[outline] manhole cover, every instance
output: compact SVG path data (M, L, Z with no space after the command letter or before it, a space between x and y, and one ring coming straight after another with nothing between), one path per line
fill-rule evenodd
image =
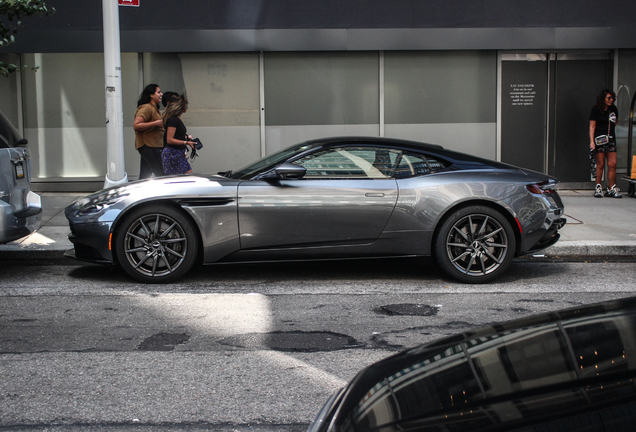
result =
M175 349L176 345L183 344L189 340L190 336L186 334L180 334L160 333L151 336L142 341L138 346L138 350L145 351L171 351Z
M433 306L421 304L392 304L390 305L381 306L377 312L392 316L395 315L420 316L432 316L437 314L440 308Z
M294 332L274 332L262 334L252 333L226 338L220 341L220 343L240 348L257 349L268 349L280 351L295 352L305 352L330 351L362 347L363 345L350 336L331 332L306 332L296 331Z

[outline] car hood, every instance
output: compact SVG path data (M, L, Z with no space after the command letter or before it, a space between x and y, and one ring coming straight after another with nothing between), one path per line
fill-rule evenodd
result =
M187 194L191 187L198 190L201 188L210 188L230 186L231 187L240 184L239 180L231 179L217 175L174 175L133 181L125 184L106 188L86 196L81 200L90 199L103 195L114 196L136 194L145 194L156 197L167 195L180 195Z
M129 206L135 206L150 200L165 199L183 201L190 201L201 204L201 200L218 198L231 199L236 198L236 187L241 181L214 175L178 175L140 180L104 189L79 199L67 207L65 211L66 216L70 221L81 222L111 222L116 219L123 209Z

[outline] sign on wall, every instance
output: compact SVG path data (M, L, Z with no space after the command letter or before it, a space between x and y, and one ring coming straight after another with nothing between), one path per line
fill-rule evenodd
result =
M533 60L506 60L501 62L502 79L501 136L501 161L506 163L540 172L546 172L546 148L547 84L547 59Z
M140 0L118 0L118 5L123 6L132 6L139 7L140 5Z

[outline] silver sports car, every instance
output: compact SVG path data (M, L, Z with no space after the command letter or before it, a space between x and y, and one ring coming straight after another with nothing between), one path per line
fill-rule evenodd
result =
M554 244L559 238L558 230L565 224L562 202L556 190L557 181L547 175L444 149L440 146L393 139L362 137L345 137L314 140L296 145L264 158L240 170L210 175L171 176L133 182L124 186L106 189L83 198L65 209L71 228L70 240L75 246L66 255L77 259L106 264L118 264L132 277L143 282L160 283L173 281L185 275L197 261L207 264L222 263L418 256L433 255L439 265L449 276L467 283L486 283L505 272L514 257L540 250Z

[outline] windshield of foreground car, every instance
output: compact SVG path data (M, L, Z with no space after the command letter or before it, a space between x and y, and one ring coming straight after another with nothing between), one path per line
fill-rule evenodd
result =
M237 171L233 171L229 177L233 179L243 179L243 180L252 178L274 167L278 164L296 155L300 154L313 147L305 143L295 145L263 158Z

